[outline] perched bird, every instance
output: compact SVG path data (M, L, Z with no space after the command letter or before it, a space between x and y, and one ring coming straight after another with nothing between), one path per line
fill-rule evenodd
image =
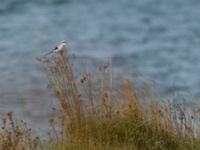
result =
M67 42L65 41L63 41L51 51L45 54L45 56L50 55L48 54L54 53L63 52L65 49L66 44L67 46Z

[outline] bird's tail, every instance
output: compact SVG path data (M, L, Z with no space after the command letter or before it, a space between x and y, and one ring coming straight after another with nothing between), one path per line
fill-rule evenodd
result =
M53 51L53 50L49 52L44 55L44 57L54 52Z

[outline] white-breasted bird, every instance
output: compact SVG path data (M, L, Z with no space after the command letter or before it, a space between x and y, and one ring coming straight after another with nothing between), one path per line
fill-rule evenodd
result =
M67 42L65 41L63 41L51 51L45 54L45 56L50 54L53 53L63 52L65 49L66 44L67 46Z

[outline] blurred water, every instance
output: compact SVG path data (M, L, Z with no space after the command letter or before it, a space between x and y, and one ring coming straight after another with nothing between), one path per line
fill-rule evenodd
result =
M113 60L114 69L121 73L129 74L132 78L138 78L142 75L146 76L157 81L159 88L161 92L167 94L175 92L184 92L191 91L196 97L196 103L199 98L200 78L198 74L200 70L199 50L200 46L200 1L198 0L133 0L83 0L13 0L1 0L0 9L0 104L1 102L0 113L2 114L7 111L15 111L19 117L22 116L34 119L39 122L45 117L49 115L50 109L54 104L54 100L50 99L51 95L46 88L47 82L38 63L35 58L51 49L58 42L64 39L70 42L69 52L77 53L80 57L88 59L95 63L111 56Z

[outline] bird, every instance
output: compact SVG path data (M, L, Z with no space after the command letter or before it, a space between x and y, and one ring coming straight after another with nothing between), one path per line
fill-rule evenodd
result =
M56 53L63 52L65 49L66 44L67 46L67 42L65 41L61 41L59 45L54 48L54 49L44 55L46 56L52 53Z

